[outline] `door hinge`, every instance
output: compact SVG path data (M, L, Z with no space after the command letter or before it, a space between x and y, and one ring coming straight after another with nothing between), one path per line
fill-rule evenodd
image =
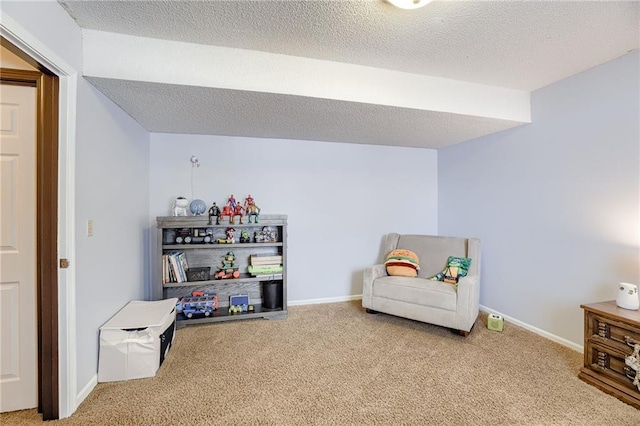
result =
M65 269L69 267L69 260L65 258L61 258L59 261L59 264L61 269Z

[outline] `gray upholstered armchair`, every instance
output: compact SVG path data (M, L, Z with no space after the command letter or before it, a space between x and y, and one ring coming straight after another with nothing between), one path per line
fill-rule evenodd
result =
M420 235L403 235L392 233L385 237L382 250L383 256L395 249L407 249L417 254L420 260L420 270L417 278L387 275L384 264L379 264L366 268L364 273L362 305L368 312L380 312L447 327L459 331L461 335L467 336L478 317L481 257L480 240L476 238L466 238ZM427 279L443 271L449 256L472 258L467 277L460 278L457 286L440 281L432 281Z

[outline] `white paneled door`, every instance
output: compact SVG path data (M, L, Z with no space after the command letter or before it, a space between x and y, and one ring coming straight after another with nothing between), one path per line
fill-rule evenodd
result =
M1 194L0 217L0 412L37 407L37 321L36 280L36 88L13 85L0 85L1 126L0 131L0 180Z

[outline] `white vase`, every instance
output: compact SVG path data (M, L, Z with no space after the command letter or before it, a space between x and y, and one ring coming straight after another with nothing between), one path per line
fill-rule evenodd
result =
M632 310L638 310L640 307L640 300L638 297L638 292L637 285L629 283L621 282L619 285L616 301L617 306L621 308Z

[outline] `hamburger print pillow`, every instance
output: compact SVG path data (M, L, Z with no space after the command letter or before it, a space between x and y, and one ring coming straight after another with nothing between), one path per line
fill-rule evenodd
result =
M386 269L388 274L393 276L416 277L420 268L419 267L419 258L414 252L403 249L397 249L392 251L387 255L385 263Z

